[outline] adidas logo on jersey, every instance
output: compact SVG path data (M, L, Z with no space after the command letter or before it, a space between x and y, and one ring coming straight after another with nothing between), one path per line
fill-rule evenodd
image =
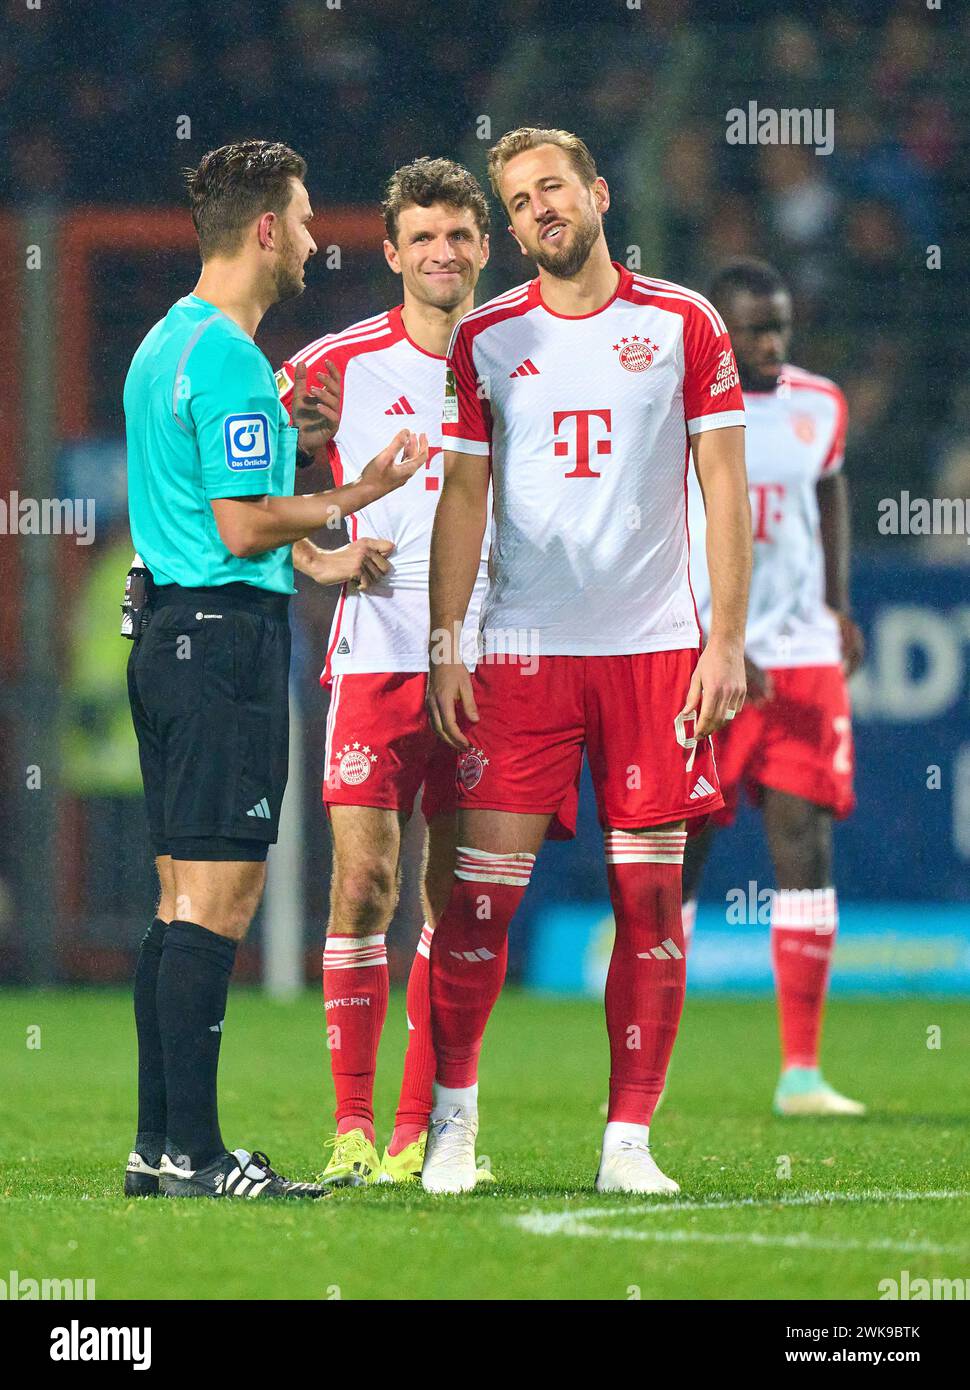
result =
M386 409L384 413L388 415L412 415L416 413L406 397L402 395L390 408Z
M509 374L510 379L520 377L532 376L540 374L538 369L530 358L528 358Z
M350 655L350 646L345 636L341 638L336 650L336 655Z
M683 953L674 941L668 937L661 945L652 948L648 951L637 953L638 958L648 960L654 959L658 960L683 959Z
M716 791L703 776L698 779L693 790L690 795L690 800L702 798L716 794Z
M267 800L264 796L261 801L247 812L247 816L259 818L270 819L271 815Z

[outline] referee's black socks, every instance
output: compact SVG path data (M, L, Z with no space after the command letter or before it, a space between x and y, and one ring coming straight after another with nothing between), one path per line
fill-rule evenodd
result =
M135 1148L154 1167L159 1163L166 1132L166 1098L163 1061L156 1006L156 987L167 923L156 917L142 940L136 966L134 982L134 1009L138 1046L138 1115Z
M164 1067L165 1092L167 1101L167 1138L180 1155L188 1155L193 1170L202 1167L226 1150L219 1129L217 1102L217 1067L230 978L238 943L191 922L173 919L165 933L156 989L156 1008Z

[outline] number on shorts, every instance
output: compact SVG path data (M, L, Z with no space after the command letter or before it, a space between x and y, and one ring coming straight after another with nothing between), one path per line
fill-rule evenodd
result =
M688 735L686 731L686 722L690 719L696 731L697 712L679 713L674 720L675 732L678 744L691 752L686 764L686 771L691 771L695 760L698 741L694 733Z

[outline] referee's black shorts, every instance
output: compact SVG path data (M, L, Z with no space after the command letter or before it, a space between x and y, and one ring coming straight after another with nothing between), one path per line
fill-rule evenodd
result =
M128 665L129 697L138 744L154 854L185 860L264 860L270 843L277 841L280 810L288 772L288 681L290 658L288 596L238 583L212 588L188 589L173 585L155 587L152 613L146 631L134 642Z

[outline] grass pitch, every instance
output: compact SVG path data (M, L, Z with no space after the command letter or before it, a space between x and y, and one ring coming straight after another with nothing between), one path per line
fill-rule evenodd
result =
M489 1027L482 1068L480 1152L488 1155L500 1182L459 1198L429 1198L413 1187L346 1190L319 1204L124 1200L120 1188L134 1120L134 1030L125 992L4 992L0 1000L0 1278L94 1278L98 1298L584 1299L877 1298L883 1278L970 1278L970 1019L965 1004L933 1001L834 1001L827 1022L826 1073L834 1084L871 1105L866 1120L779 1120L769 1113L777 1059L772 1003L689 998L668 1093L651 1134L660 1165L679 1180L684 1194L673 1202L597 1195L593 1187L609 1061L600 1005L505 993ZM319 1170L333 1104L317 993L286 1006L239 988L231 993L221 1071L223 1130L229 1144L264 1148L280 1171L302 1178ZM377 1098L378 1142L383 1145L393 1115L405 1038L403 994L393 996L380 1057Z

